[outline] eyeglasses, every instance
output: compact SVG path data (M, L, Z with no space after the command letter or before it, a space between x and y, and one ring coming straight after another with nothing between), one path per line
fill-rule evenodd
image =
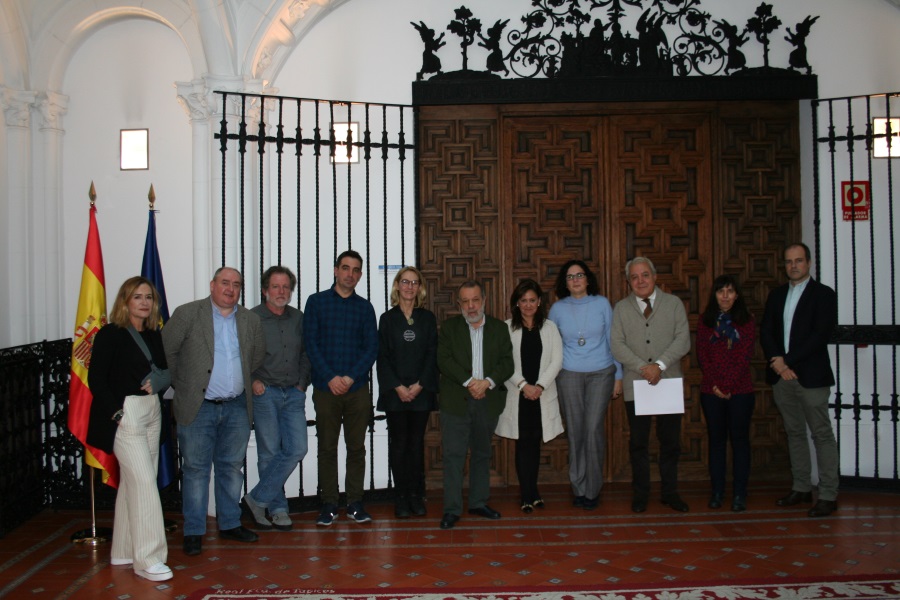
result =
M585 279L586 275L584 272L577 272L579 273L569 274L566 275L566 280L568 281Z
M413 280L403 279L400 281L400 285L408 287L415 287L419 285L421 281L417 280Z

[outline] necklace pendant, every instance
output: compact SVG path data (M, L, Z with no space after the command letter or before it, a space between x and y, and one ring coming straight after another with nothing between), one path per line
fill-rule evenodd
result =
M578 345L580 346L584 346L586 343L586 341L584 337L582 335L578 340Z
M407 320L408 325L412 325L414 324L414 320L412 317L408 317Z

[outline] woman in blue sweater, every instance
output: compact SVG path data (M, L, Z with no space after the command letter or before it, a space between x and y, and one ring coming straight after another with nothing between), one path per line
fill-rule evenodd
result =
M557 325L563 340L563 367L556 380L569 443L569 475L574 495L574 505L589 510L595 509L599 503L606 444L606 412L611 399L620 397L622 392L622 368L613 358L610 348L610 334L612 319L612 308L608 299L600 295L596 277L582 260L570 260L560 269L556 284L557 301L550 310L549 318Z

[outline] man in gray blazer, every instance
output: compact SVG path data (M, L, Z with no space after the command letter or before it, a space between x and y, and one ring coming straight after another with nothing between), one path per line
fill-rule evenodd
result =
M662 378L682 378L681 359L690 351L690 333L685 309L680 299L656 287L656 270L652 262L644 257L637 257L626 263L625 273L633 293L617 303L614 309L611 336L611 350L614 358L623 365L623 389L630 430L629 444L633 489L632 510L639 513L646 511L650 488L649 437L653 415L635 415L634 398L634 381L646 381L655 386ZM690 508L679 496L677 486L682 414L655 415L657 436L659 443L659 463L662 503L680 512L687 512Z
M235 268L223 267L217 270L210 284L210 297L179 306L163 329L162 336L174 391L173 409L178 428L178 440L182 457L183 482L184 552L191 556L200 555L202 548L202 537L206 532L206 514L208 510L210 471L215 464L215 499L220 538L244 542L256 542L258 535L242 526L240 502L243 480L242 468L250 433L252 418L251 373L261 365L265 357L265 341L259 317L238 304L242 287L242 276Z

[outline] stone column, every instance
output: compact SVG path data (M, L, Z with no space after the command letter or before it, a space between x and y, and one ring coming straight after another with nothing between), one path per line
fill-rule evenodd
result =
M35 154L35 193L32 200L34 208L32 227L33 237L31 245L32 256L43 256L43 263L35 264L32 272L34 287L33 300L42 299L42 305L31 320L34 330L33 340L57 339L71 335L72 323L63 324L64 309L69 291L64 289L63 264L60 248L63 236L61 228L62 218L62 196L60 183L62 178L62 139L64 132L62 125L62 117L67 111L68 97L57 92L47 91L36 94L35 105L39 118L40 141Z
M0 319L0 347L8 347L38 341L30 337L29 326L31 309L29 279L29 246L28 207L30 203L31 175L31 108L36 96L33 92L12 89L0 86L0 106L3 110L6 126L6 171L0 180L6 179L0 190L0 251L0 300L7 309L7 319Z

